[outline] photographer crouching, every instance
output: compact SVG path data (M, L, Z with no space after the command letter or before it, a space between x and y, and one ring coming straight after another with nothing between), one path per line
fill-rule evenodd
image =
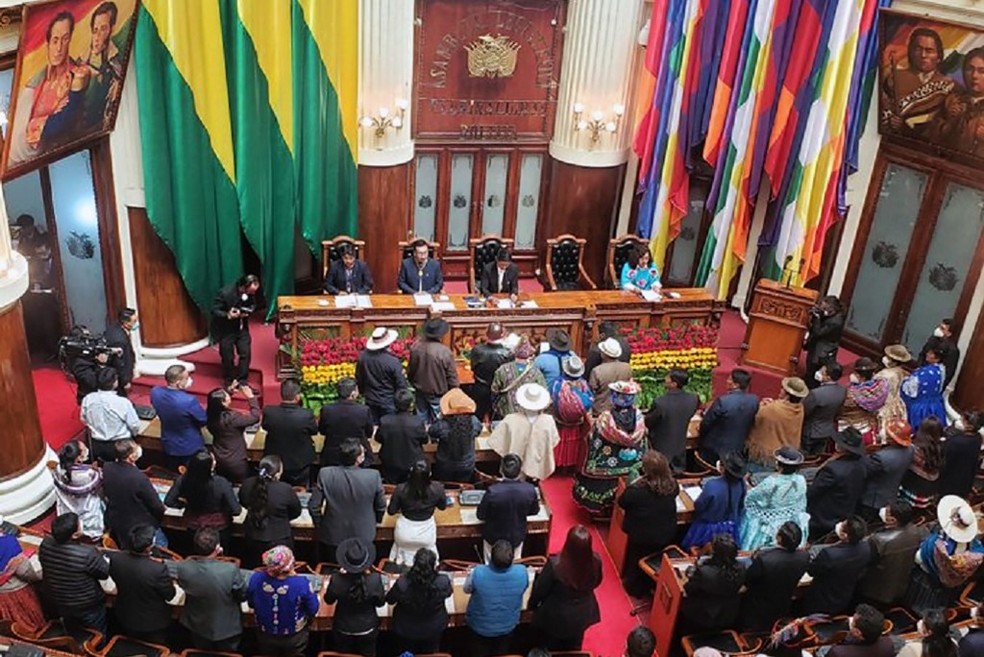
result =
M809 310L810 320L807 335L804 342L804 348L807 352L807 369L805 379L809 389L817 388L820 384L817 378L817 374L823 365L835 360L844 329L845 319L843 308L838 297L831 295L824 297L814 306Z

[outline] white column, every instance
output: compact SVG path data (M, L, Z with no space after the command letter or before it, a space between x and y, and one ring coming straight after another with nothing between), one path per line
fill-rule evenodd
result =
M115 128L110 137L110 148L113 165L114 188L116 197L118 236L120 244L125 296L127 305L139 311L129 224L128 207L146 207L138 103L135 63L131 57L122 94ZM179 362L193 372L194 367L192 363L176 360L181 356L209 346L207 338L188 344L166 349L149 348L142 345L139 330L130 332L137 358L136 366L137 374L162 375L167 367Z
M360 119L358 164L372 166L393 166L405 163L413 158L414 147L411 135L411 109L410 105L414 55L414 0L359 0L359 113ZM388 124L378 130L372 123L372 119Z
M634 117L625 115L632 98L637 41L642 17L643 0L571 0L568 9L563 60L553 138L550 144L550 153L554 158L574 165L588 167L608 167L627 162L634 128ZM592 122L602 126L600 130L591 130Z

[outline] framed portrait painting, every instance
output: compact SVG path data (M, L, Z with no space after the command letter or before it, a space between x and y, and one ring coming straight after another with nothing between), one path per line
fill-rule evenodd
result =
M139 0L52 0L47 2L25 5L11 100L9 129L3 148L3 178L8 179L46 163L58 156L111 131L114 127L132 43Z
M880 13L879 66L879 129L882 136L914 148L950 158L972 166L984 166L984 30L973 26L883 9Z

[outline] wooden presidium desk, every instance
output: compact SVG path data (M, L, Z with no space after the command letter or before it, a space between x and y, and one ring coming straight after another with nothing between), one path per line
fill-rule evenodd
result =
M278 376L283 377L297 375L291 353L297 353L306 337L352 337L369 334L377 325L393 328L412 335L426 319L439 315L449 322L451 329L446 339L456 354L466 351L483 337L489 321L500 321L510 331L528 335L533 342L545 341L546 329L558 327L568 330L574 351L584 354L595 335L596 324L601 321L613 321L624 327L648 327L696 322L707 323L718 320L723 308L705 289L687 289L664 290L667 296L661 302L649 302L635 294L618 290L551 292L520 295L519 307L505 308L494 307L468 308L463 295L434 295L433 302L451 304L445 309L416 305L413 295L371 295L371 308L338 308L331 296L283 296L278 298L278 334L285 349L278 353Z

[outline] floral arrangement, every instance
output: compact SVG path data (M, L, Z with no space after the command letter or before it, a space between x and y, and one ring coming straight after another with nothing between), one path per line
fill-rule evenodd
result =
M664 379L669 369L678 368L687 371L690 377L688 388L699 395L704 404L710 399L712 369L718 365L717 345L718 331L716 327L696 323L679 326L624 330L624 334L630 346L632 354L630 361L634 379L643 388L637 400L637 407L648 409L654 399L665 392Z
M301 375L301 386L306 406L317 412L321 406L337 399L337 383L345 377L354 377L356 362L367 341L366 336L348 338L332 337L321 339L306 340L301 344L300 353L295 356ZM398 338L388 349L406 365L410 347L415 339L411 337Z

